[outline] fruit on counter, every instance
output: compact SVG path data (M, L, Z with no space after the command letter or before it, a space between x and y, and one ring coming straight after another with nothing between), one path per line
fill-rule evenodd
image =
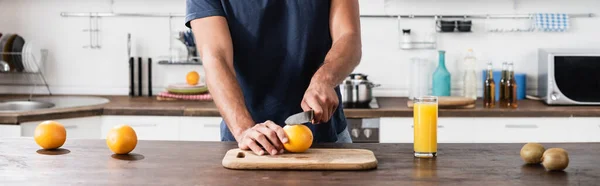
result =
M284 149L290 152L305 152L312 144L313 140L313 136L312 132L307 126L303 125L286 125L283 129L286 134L288 138L288 142L283 144L284 145Z
M544 154L545 149L541 144L537 143L526 143L522 148L520 152L520 155L523 160L524 161L528 164L537 164L541 162L542 155Z
M549 171L559 171L563 170L567 167L569 163L569 159L568 154L565 149L559 148L550 148L543 153L542 160L542 165Z
M44 149L54 149L58 148L62 146L66 140L66 130L63 125L57 122L53 121L44 121L37 126L34 133L34 138L37 144Z
M116 154L127 154L132 151L133 151L137 144L137 136L133 128L127 125L117 125L111 129L108 133L106 140L107 145L111 151L112 151Z
M200 75L195 71L193 71L189 72L186 76L186 81L188 85L196 85L198 84L200 79Z

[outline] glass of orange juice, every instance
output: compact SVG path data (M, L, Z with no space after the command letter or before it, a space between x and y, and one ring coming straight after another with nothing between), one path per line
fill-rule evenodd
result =
M422 96L414 99L413 114L414 112L414 156L421 158L431 158L436 156L437 150L437 130L438 108L438 98L434 96Z

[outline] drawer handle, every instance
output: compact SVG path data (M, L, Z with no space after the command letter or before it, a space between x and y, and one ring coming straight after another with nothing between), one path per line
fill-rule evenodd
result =
M207 128L220 128L220 124L204 124L204 127Z
M442 125L438 125L437 129L438 128L446 128ZM411 128L414 128L414 125L411 125Z
M522 125L514 124L508 124L504 126L506 127L504 128L518 128L529 129L538 128L538 126L534 124L520 124Z
M75 125L69 125L64 127L66 128L64 129L75 129L79 127Z
M133 124L129 126L133 127L155 127L158 125L154 124Z

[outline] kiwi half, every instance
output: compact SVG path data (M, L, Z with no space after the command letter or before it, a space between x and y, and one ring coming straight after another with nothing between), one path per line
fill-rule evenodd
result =
M569 163L569 159L568 154L565 149L559 148L550 148L543 153L542 160L542 165L549 171L559 171L563 170L567 167Z
M541 158L544 153L545 149L541 144L537 143L526 143L522 148L520 152L520 155L523 160L524 161L528 164L536 164L542 162Z

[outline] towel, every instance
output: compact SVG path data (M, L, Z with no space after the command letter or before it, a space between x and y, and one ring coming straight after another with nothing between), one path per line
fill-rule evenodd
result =
M163 92L159 93L158 97L175 99L180 100L187 100L206 101L211 101L212 99L211 95L208 93L200 94L182 95L178 94L174 94L167 92Z
M558 13L538 13L535 15L536 23L536 27L539 31L552 32L564 32L568 30L570 25L569 24L569 16L568 14Z

